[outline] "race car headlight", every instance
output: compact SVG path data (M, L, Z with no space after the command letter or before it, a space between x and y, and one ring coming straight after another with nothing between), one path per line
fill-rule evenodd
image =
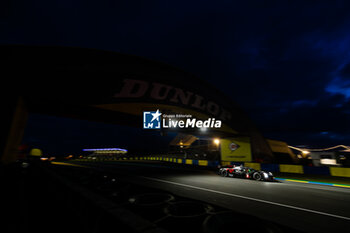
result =
M268 178L268 174L267 173L263 173L264 177L267 178Z

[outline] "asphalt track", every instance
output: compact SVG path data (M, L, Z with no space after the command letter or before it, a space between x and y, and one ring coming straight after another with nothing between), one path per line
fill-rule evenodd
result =
M339 187L325 186L314 184L309 184L290 182L285 181L281 182L262 182L251 180L221 177L216 174L212 171L190 169L167 164L147 163L113 162L95 163L80 162L79 164L97 169L103 170L116 173L120 178L143 185L166 190L180 196L196 199L254 216L284 225L305 232L350 232L350 189ZM246 229L249 230L249 224Z

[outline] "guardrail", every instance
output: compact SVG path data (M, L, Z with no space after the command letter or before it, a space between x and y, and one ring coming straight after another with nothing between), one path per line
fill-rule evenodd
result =
M181 164L198 166L203 167L209 167L213 168L218 167L218 165L242 165L253 168L257 170L264 170L273 172L290 173L303 174L320 175L324 175L342 177L350 177L350 168L336 167L313 167L300 165L280 164L267 164L263 163L241 162L236 162L222 161L221 163L218 161L205 160L195 159L190 159L178 158L162 156L135 156L137 157L121 158L107 158L85 159L78 159L81 161L112 161L135 160L139 160L160 161Z

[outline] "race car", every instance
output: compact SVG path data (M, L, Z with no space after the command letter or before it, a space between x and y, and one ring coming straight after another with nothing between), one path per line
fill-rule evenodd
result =
M261 181L274 181L274 178L272 173L253 169L254 168L245 167L241 165L242 166L233 166L221 167L218 172L218 174L224 177L233 177L251 179Z

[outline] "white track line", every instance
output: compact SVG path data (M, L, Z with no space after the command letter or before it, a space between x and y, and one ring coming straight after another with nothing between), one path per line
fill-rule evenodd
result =
M312 213L322 215L333 217L350 221L350 217L347 217L328 213L312 210L294 206L278 203L259 199L233 194L205 188L190 185L178 183L170 181L154 178L149 177L141 176L143 178L155 181L171 184L185 187L200 190L219 194L240 198L264 203L283 207Z

